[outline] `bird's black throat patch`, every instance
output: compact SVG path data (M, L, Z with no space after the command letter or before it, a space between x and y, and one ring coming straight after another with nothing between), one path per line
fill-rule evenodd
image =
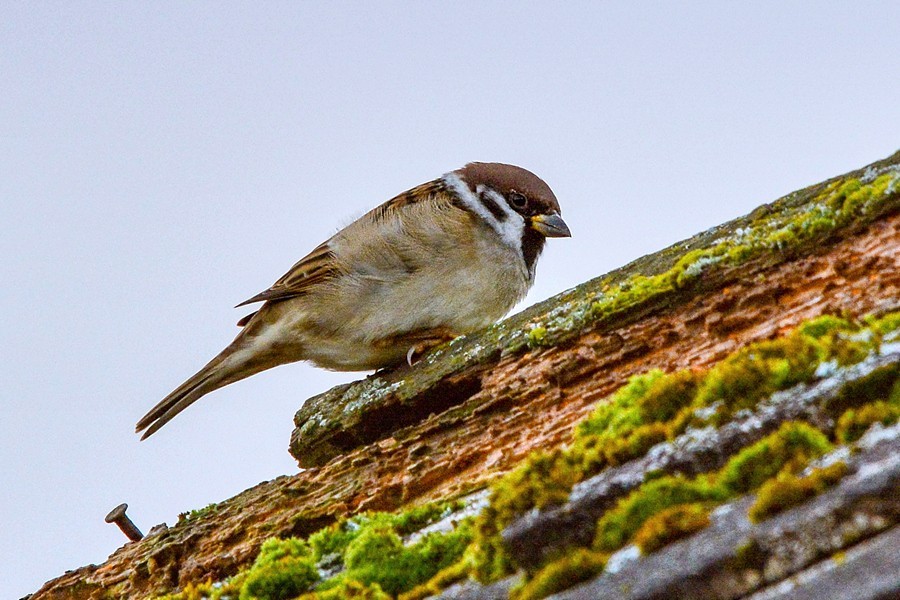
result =
M536 261L543 249L546 240L544 236L530 226L530 223L526 223L526 227L523 231L522 238L522 253L523 259L528 269L529 273L533 274Z

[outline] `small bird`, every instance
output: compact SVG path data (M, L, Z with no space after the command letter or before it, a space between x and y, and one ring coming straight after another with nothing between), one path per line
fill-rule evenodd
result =
M144 440L201 397L214 390L282 364L305 360L327 369L349 371L389 368L455 337L487 326L506 314L524 296L533 283L536 262L548 237L570 237L570 231L561 217L559 203L548 185L530 171L508 164L474 162L399 195L362 216L310 252L269 288L237 306L262 302L258 310L237 322L242 329L233 342L198 372L163 399L135 425Z

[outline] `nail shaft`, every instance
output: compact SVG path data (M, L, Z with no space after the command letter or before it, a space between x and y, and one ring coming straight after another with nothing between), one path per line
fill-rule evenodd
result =
M134 524L131 520L125 513L128 506L126 502L116 507L106 516L105 521L108 523L115 523L126 536L132 541L139 541L144 537L140 530Z

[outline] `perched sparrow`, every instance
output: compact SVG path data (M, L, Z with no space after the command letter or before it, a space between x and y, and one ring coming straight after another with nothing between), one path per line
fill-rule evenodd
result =
M570 237L555 196L545 182L527 170L512 165L476 162L412 189L375 208L314 249L267 290L238 305L263 302L260 308L237 323L243 328L233 342L192 377L167 396L138 422L135 429L146 438L191 404L209 392L278 365L303 360L334 370L367 370L396 365L412 354L488 325L505 315L526 293L533 282L536 262L547 237Z

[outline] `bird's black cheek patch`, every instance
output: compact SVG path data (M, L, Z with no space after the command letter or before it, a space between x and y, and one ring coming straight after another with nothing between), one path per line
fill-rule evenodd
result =
M488 193L483 192L478 195L479 200L498 222L502 222L507 219L507 215L495 200Z

